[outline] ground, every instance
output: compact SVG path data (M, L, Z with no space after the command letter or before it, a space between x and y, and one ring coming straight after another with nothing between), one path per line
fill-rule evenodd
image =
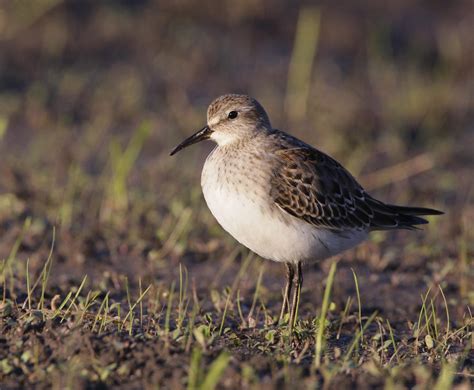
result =
M5 1L0 6L0 388L107 388L302 388L471 388L473 379L473 232L474 58L474 9L470 1L455 1L448 4L388 1L384 7L371 0L336 7L263 0L215 3L124 1L114 2L39 0L33 3ZM388 202L437 208L446 212L418 231L377 232L365 243L341 256L305 267L298 322L293 336L285 323L276 326L284 280L284 266L255 256L223 232L207 209L200 190L200 170L210 145L197 145L172 158L167 155L177 143L204 125L207 103L226 92L243 92L257 97L267 109L274 126L286 130L332 155L347 167L373 195Z

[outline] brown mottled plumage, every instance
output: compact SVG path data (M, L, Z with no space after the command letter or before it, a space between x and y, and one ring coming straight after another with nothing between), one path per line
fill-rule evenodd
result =
M322 152L285 133L275 130L271 137L279 138L280 148L275 152L279 157L279 164L272 179L272 196L276 204L290 214L315 226L341 232L348 229L367 230L412 229L417 225L428 223L425 219L418 217L418 215L433 215L440 214L438 210L414 207L404 207L386 204L375 199L366 192L363 188L345 168L335 160Z

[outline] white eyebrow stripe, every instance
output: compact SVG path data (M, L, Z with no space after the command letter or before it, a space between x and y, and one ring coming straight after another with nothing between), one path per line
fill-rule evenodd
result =
M238 111L243 112L247 112L252 110L252 107L248 106L242 106L244 107L240 107L238 110Z

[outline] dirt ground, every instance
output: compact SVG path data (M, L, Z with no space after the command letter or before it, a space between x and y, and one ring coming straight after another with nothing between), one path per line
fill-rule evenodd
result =
M474 154L474 6L472 2L371 1L341 4L257 0L238 2L77 1L39 0L34 2L5 0L0 7L0 388L291 388L469 389L473 385L474 221L473 182ZM260 259L243 248L219 227L204 203L199 184L201 167L211 145L197 145L174 157L168 155L173 146L204 124L206 107L213 98L227 92L249 93L264 104L275 127L282 128L335 157L375 196L388 202L437 208L446 212L421 230L372 234L367 242L337 258L304 267L304 284L295 334L290 336L287 324L273 324L280 311L284 266ZM334 262L338 264L333 283L328 276Z

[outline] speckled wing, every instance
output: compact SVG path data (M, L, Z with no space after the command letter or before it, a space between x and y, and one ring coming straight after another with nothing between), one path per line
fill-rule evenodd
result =
M343 166L327 155L296 139L285 133L278 132L274 134L280 139L281 148L275 151L278 163L271 180L271 196L276 204L282 209L293 216L301 219L317 227L341 232L349 230L381 230L399 228L413 229L414 225L426 223L427 221L414 215L433 214L436 210L395 206L385 204L371 197Z

